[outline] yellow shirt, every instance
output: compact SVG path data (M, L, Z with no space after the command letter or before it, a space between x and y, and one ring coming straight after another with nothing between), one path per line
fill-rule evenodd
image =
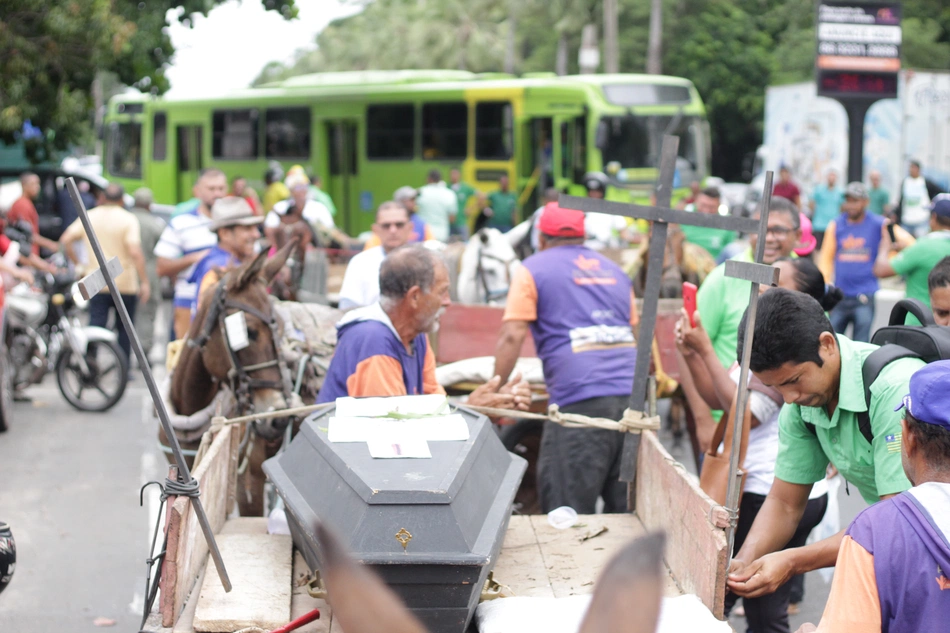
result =
M89 211L89 218L107 260L117 256L121 264L123 272L116 278L116 285L120 293L126 295L136 295L139 289L139 281L135 263L131 255L131 249L140 248L140 225L134 214L120 207L111 205L102 205ZM73 242L82 239L85 247L85 257L79 254L81 274L85 275L99 267L94 254L81 222L77 218L63 233L60 241L66 243ZM100 292L109 293L107 287Z
M289 190L284 183L277 181L268 186L265 192L262 202L263 210L265 213L272 210L276 203L289 198L291 195Z

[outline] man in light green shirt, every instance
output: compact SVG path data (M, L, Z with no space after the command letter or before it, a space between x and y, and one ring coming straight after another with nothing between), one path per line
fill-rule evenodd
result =
M870 170L869 175L870 186L868 189L868 199L869 197L868 211L879 215L883 215L889 203L889 192L881 187L881 175L879 171L875 170Z
M773 485L743 545L731 565L727 586L742 597L755 597L771 593L796 574L834 565L844 532L811 545L779 551L790 540L803 513L813 484L823 478L830 462L869 504L911 488L901 464L901 412L895 411L908 391L910 378L924 363L918 359L903 358L886 365L870 386L870 404L866 402L862 371L864 360L879 346L855 342L835 333L819 302L804 293L779 288L766 291L759 301L749 370L766 385L778 389L785 401L779 420L779 448ZM871 427L870 443L860 429L858 419L861 412L867 412ZM741 356L745 325L743 317L737 354Z
M737 332L740 319L748 304L751 282L725 276L725 264L721 264L711 271L702 284L697 295L697 304L702 323L712 342L717 355L723 365L728 368L736 359ZM776 197L771 201L763 263L770 264L782 257L789 257L801 239L800 218L797 209L787 199ZM756 234L750 236L750 249L732 259L750 262L756 245ZM759 217L757 212L753 217Z
M928 279L930 272L939 261L950 254L950 194L941 194L935 197L931 205L930 232L908 246L901 248L902 241L894 245L887 234L882 239L873 269L874 274L880 278L902 275L906 278L906 295L910 298L916 298L930 306ZM889 258L892 250L901 250L895 257Z
M719 228L688 225L683 224L681 227L688 242L701 246L716 260L723 248L736 239L736 232ZM711 215L718 215L721 197L719 189L715 187L708 187L699 192L694 203L688 204L684 210Z
M332 216L336 217L337 210L331 196L322 190L322 178L318 175L314 175L311 180L311 185L308 193L310 198L325 205Z

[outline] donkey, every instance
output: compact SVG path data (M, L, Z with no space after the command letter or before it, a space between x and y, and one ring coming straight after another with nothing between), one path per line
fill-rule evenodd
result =
M278 348L281 324L273 310L267 286L282 269L296 242L291 241L268 260L265 251L249 263L227 273L219 282L213 292L206 293L188 332L185 344L172 378L170 401L176 412L182 415L189 415L208 407L223 384L229 385L237 398L238 415L282 409L290 405L291 388L289 376L282 371ZM264 475L261 464L279 448L288 419L254 423L245 428L238 480L238 503L241 515L262 516L264 507ZM225 337L225 317L243 311L247 330L247 347L233 351ZM198 441L182 442L182 449L197 448ZM161 431L160 440L166 442Z
M654 633L658 622L663 588L661 566L666 538L662 533L653 533L635 540L626 546L608 563L597 582L591 602L579 633ZM425 627L406 608L395 594L372 572L354 561L334 534L321 523L317 523L314 532L324 556L321 574L327 589L328 600L334 615L347 633L426 633Z

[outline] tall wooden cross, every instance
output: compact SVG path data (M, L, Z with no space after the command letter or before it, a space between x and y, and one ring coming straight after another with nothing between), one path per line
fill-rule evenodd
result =
M136 330L116 285L115 278L123 271L117 256L107 261L74 180L71 176L66 179L66 186L83 226L99 268L79 281L79 288L82 295L87 300L108 286L121 322L127 333L163 428L175 458L178 469L179 483L189 484L193 479L171 424L169 415ZM208 544L211 556L225 591L230 592L232 587L211 527L199 496L190 497L197 520ZM156 287L155 292L161 291Z
M558 204L564 208L644 219L652 221L646 279L639 333L640 343L636 361L634 380L629 409L640 412L645 410L648 380L664 256L669 224L679 224L730 230L746 233L757 233L758 237L754 263L726 261L726 275L751 281L748 323L746 328L736 413L737 417L736 428L740 427L748 396L747 389L749 358L760 284L777 285L778 269L761 263L764 252L769 214L763 210L759 219L688 212L670 208L675 162L678 153L679 137L665 136L662 144L659 178L656 190L657 207L614 202L599 199L561 195ZM619 479L628 483L628 510L633 511L635 506L635 481L640 434L628 433L625 438ZM732 544L739 492L736 480L738 450L741 433L734 433L727 508L731 513L733 527L730 531L730 552ZM770 204L772 176L770 171L766 176L761 209L767 210Z

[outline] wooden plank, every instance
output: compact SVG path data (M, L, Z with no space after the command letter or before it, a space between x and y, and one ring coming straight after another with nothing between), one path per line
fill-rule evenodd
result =
M498 561L493 568L494 579L512 589L510 595L538 597L554 597L554 593L532 523L530 516L511 516ZM508 596L509 592L505 591L503 595Z
M667 534L666 563L684 592L696 594L717 618L722 619L725 593L725 576L729 557L725 531L712 523L711 519L719 508L699 487L697 479L686 472L682 465L675 461L660 444L654 432L644 431L640 446L637 485L637 515L648 531L663 531Z
M192 590L208 553L208 546L200 529L188 498L180 497L169 506L166 522L168 533L168 541L161 579L161 609L163 626L171 628L180 613L187 597ZM203 505L213 532L218 533L225 523L229 508L227 491L229 486L230 472L235 463L233 454L236 450L234 427L226 426L215 437L208 452L192 472L193 476L198 480ZM213 573L213 579L219 583L217 574Z
M504 308L496 306L451 304L440 319L439 330L433 341L437 363L444 364L493 353L501 327ZM530 332L521 348L520 357L536 357L537 353Z
M207 570L207 565L200 571L195 587L197 588L192 591L188 598L180 615L174 625L172 633L194 633L194 617L198 601L198 590L202 585L205 574Z
M229 573L234 588L227 594L212 570L206 573L197 604L194 620L195 632L234 631L250 627L258 627L266 631L278 628L290 621L292 566L292 538L288 535L279 535L244 533L219 534L217 540L223 559L229 562Z

